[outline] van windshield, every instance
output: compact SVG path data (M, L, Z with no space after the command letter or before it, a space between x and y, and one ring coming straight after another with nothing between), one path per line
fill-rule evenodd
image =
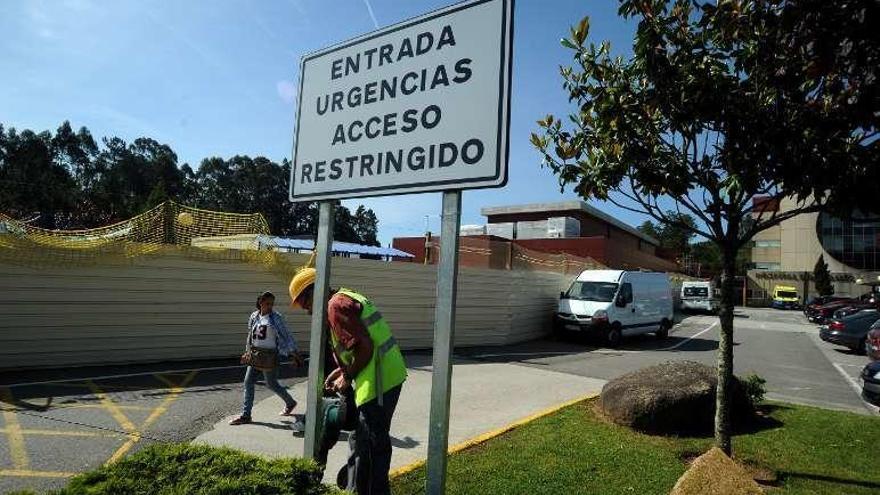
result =
M702 286L704 287L697 286L692 287L684 287L684 297L704 297L702 298L708 297L708 287Z
M603 302L609 302L613 301L614 296L617 290L618 284L611 282L601 282L575 281L566 294L569 299Z
M793 291L789 291L781 290L776 292L778 298L797 298L798 296L797 292Z

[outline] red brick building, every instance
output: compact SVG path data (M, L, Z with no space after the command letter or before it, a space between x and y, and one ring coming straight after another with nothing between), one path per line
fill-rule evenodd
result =
M533 204L483 208L480 212L487 217L489 232L512 231L511 239L488 235L461 237L461 263L465 266L481 266L493 268L503 268L509 265L507 258L510 252L509 244L544 253L567 254L583 258L592 258L609 267L620 269L645 269L661 271L674 271L678 269L676 263L659 255L657 240L581 201L569 201L557 203ZM548 237L521 239L517 227L529 227L529 237L535 237L533 224L519 222L541 222L552 218L564 218L575 219L580 226L580 235L575 237L549 237L549 235L567 235L549 231ZM393 247L415 255L414 262L423 263L425 256L425 237L394 238ZM435 238L432 244L434 250L439 244ZM433 252L432 262L438 258Z

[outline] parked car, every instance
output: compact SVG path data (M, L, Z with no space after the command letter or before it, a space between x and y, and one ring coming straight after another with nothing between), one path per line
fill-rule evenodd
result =
M772 307L778 309L796 309L800 308L800 299L796 287L786 286L775 286L773 294Z
M851 304L856 300L854 299L846 299L842 300L836 300L825 304L815 309L808 317L809 321L816 323L823 324L827 320L832 318L835 311Z
M843 307L835 311L833 317L838 319L856 313L865 309L880 309L880 299L875 298L873 293L868 293L857 298Z
M559 333L576 332L600 337L612 347L619 345L622 337L653 332L661 339L667 336L673 321L673 306L670 282L666 273L612 270L586 270L575 279L567 291L561 293L554 327Z
M867 357L874 361L880 361L880 320L877 320L872 326L866 337L865 345Z
M820 329L820 338L824 341L850 348L852 350L862 354L865 354L865 342L867 334L877 320L880 320L880 311L873 309L866 309L855 314L839 319L831 320L827 325L823 325Z
M875 361L865 366L861 374L861 376L863 383L862 395L865 400L873 404L880 406L880 361Z
M803 312L808 318L821 306L832 302L852 299L846 296L833 295L829 296L818 296L814 297L804 305Z
M716 312L719 306L718 301L714 296L714 290L711 282L707 281L686 281L682 283L680 298L680 307L682 311L696 311L712 313Z
M832 319L841 319L850 316L859 312L866 309L871 309L875 307L872 305L855 304L857 305L850 305L844 306L839 309L835 310L832 315Z

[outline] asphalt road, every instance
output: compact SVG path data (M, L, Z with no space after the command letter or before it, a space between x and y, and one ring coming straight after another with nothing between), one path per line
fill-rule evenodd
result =
M818 326L808 323L800 312L747 308L737 309L734 330L734 368L737 375L757 374L767 380L768 399L791 402L864 414L876 414L876 408L863 402L860 397L859 373L867 362L867 358L821 341L818 336ZM714 316L689 316L675 326L667 340L657 340L652 334L627 339L619 349L604 348L590 339L573 338L563 341L546 340L501 348L473 348L459 352L470 357L493 361L514 362L577 375L606 379L610 379L640 368L669 360L691 360L711 365L715 363L720 328Z
M42 491L63 486L72 474L88 470L135 451L155 441L186 441L211 428L216 421L240 409L243 369L228 361L162 365L60 370L0 375L0 493L21 489ZM809 324L800 313L760 309L737 310L735 325L735 372L740 375L755 372L767 380L768 398L864 414L878 414L860 399L858 376L867 359L818 340L817 326ZM714 364L718 335L717 317L691 316L678 323L667 340L658 340L650 335L625 340L621 349L610 349L576 339L569 341L541 340L511 346L457 349L458 356L516 364L605 380L665 360L689 360ZM292 385L304 379L303 371L286 367L282 375L283 383ZM256 401L271 393L258 384Z

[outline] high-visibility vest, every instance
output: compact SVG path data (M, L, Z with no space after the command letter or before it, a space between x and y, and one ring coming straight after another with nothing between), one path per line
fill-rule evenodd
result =
M379 405L382 405L382 394L400 385L405 381L407 375L405 362L400 349L391 332L390 327L373 303L366 297L349 289L342 288L336 293L344 295L360 303L362 309L360 317L370 336L373 346L373 354L369 363L354 378L355 400L356 405L360 406L378 397ZM331 330L331 343L338 358L347 366L353 362L354 358L353 350L345 350ZM376 394L380 389L381 394Z

